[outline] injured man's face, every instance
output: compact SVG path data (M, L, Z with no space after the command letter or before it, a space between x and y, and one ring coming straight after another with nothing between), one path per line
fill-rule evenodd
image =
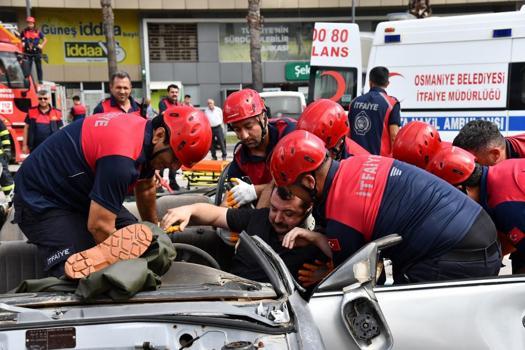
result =
M274 229L278 234L283 235L285 234L295 227L300 226L303 222L305 218L310 212L310 208L304 201L288 192L284 189L275 187L272 192L270 204L269 220Z

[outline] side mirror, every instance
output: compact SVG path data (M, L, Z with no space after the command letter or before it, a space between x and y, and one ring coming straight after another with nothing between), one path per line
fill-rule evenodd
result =
M379 251L397 244L402 240L400 236L393 234L367 244L342 264L325 279L320 284L314 292L310 305L317 304L316 309L323 305L324 296L337 295L337 300L341 301L338 316L329 328L333 329L346 330L347 337L352 339L358 349L390 349L393 345L393 337L376 298L373 289L376 282ZM329 337L324 334L328 332L323 325L321 332L326 343L330 343Z
M398 235L392 234L369 243L363 247L349 258L321 282L315 291L316 292L339 291L344 288L356 284L359 286L370 283L373 288L376 282L379 251L388 248L401 242L402 238Z

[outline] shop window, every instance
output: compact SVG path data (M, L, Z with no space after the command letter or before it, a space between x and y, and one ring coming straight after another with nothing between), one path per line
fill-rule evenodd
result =
M196 24L155 23L154 23L148 23L149 47L150 62L164 62L175 61L194 62L198 61L198 51L197 28Z

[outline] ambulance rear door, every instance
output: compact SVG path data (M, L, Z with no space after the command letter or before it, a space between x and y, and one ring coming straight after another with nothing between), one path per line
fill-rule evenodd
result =
M358 24L317 22L314 27L310 65L310 70L308 103L323 98L338 102L347 110L350 103L362 90L362 62L359 29Z

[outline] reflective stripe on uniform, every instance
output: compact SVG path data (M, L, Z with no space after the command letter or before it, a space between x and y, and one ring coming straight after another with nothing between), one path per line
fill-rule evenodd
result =
M1 144L4 145L10 145L11 144L10 140L2 140Z
M12 184L7 186L3 186L1 187L1 191L7 194L7 193L11 192L14 188L15 187L14 183Z
M4 131L0 131L0 137L4 136L9 135L9 131L7 130L2 130Z

